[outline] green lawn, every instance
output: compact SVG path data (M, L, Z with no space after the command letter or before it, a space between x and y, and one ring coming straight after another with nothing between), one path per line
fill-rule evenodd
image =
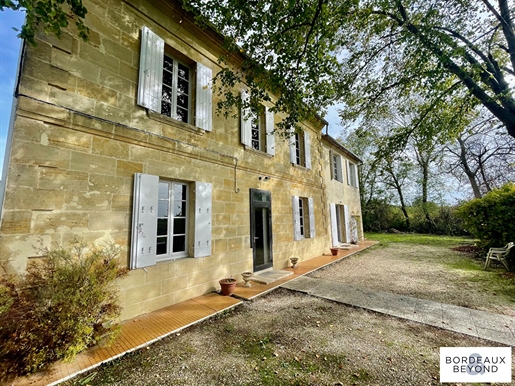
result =
M450 247L459 245L463 243L470 244L474 243L475 240L471 238L454 236L435 235L406 233L399 234L391 233L370 233L366 232L365 236L367 240L373 240L380 241L381 245L386 246L390 243L407 243L412 244L433 245L448 246Z

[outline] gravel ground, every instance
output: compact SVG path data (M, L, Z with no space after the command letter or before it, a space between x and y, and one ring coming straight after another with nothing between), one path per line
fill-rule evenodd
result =
M493 343L424 325L354 308L282 289L279 289L252 302L247 302L230 312L192 327L184 331L78 377L64 385L323 385L439 385L439 347L496 346ZM426 264L425 260L445 253L438 248L395 244L385 248L376 248L352 257L312 275L412 295L429 295L440 300L447 299L458 303L463 301L459 284L453 284L452 276L462 276L448 273L449 269ZM499 308L507 307L502 299ZM436 293L431 295L431 286Z
M377 246L345 259L334 265L314 272L309 277L326 279L420 298L508 315L515 316L515 274L506 273L504 268L483 270L484 259L476 259L471 255L454 251L446 247L393 243L385 247Z

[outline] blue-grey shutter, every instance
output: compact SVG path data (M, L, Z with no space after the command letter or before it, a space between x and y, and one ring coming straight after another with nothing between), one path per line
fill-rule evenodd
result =
M291 129L290 130L290 138L289 136L290 144L290 159L291 163L296 164L297 164L296 153L296 148L295 133L293 128Z
M337 246L339 244L338 235L337 217L336 204L332 203L330 203L330 214L331 226L332 244L333 246Z
M194 257L203 257L211 255L212 221L212 184L204 182L195 182L195 226Z
M342 182L343 182L343 173L342 156L338 155L337 155L336 159L337 167L337 181Z
M242 102L241 117L241 143L247 146L251 147L252 145L251 133L252 115L250 109L248 105L250 98L248 94L245 90L242 90L241 95Z
M200 63L197 63L196 72L196 112L195 110L196 118L195 125L198 127L207 131L212 131L212 72L211 68L205 66Z
M346 160L346 164L347 178L347 184L350 185L351 185L351 177L350 164L348 160Z
M132 221L132 230L130 260L130 268L133 269L156 265L157 224L158 193L159 183L159 177L151 175L136 173L134 180L133 212Z
M310 238L312 238L316 237L315 224L314 202L313 198L309 197L308 200L309 217L310 233Z
M164 41L147 27L143 27L142 31L140 55L139 79L137 104L142 106L150 110L160 113L161 109L162 79L162 70L164 54Z
M292 199L293 220L294 240L299 240L303 237L301 237L300 224L300 216L299 197L297 196L293 196Z
M345 233L346 243L350 243L351 239L351 235L350 228L351 224L350 223L351 217L350 219L350 214L348 205L343 205L344 209Z
M306 168L311 169L311 162L310 141L310 137L309 133L305 130L304 131L304 139L305 159L305 166Z
M267 153L271 155L275 155L275 141L274 128L275 130L274 123L274 113L270 111L269 111L268 107L265 106L265 116L266 144L266 149Z

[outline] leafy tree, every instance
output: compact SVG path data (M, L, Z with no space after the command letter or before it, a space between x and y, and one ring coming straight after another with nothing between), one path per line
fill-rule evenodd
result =
M447 172L453 175L460 181L465 178L469 183L475 198L480 198L494 188L498 188L507 182L515 180L515 141L502 130L497 119L489 114L482 112L471 124L457 136L456 140L446 148L448 165Z
M347 105L344 118L353 119L382 113L383 108L391 101L415 92L425 99L435 100L450 97L474 100L466 106L471 108L474 103L482 104L504 124L509 134L515 138L515 99L509 81L515 74L515 33L513 23L513 4L508 0L421 0L326 0L280 1L269 0L208 2L197 0L188 0L186 6L198 12L200 20L213 25L227 36L227 47L234 52L246 52L242 70L226 69L218 77L227 85L243 83L259 96L259 89L267 89L279 95L276 108L290 114L289 124L336 101L344 101ZM221 93L229 105L239 100L232 93L226 91Z
M85 40L89 31L84 23L84 19L87 12L86 8L82 5L82 0L0 0L0 10L8 9L25 11L26 15L25 23L22 27L19 36L34 44L36 31L41 27L45 33L50 33L59 37L63 29L69 25L70 19L74 21L79 33L80 37Z

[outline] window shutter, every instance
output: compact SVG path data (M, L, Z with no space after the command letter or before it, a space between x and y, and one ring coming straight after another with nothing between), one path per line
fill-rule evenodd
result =
M295 133L293 128L291 129L290 130L290 162L294 164L298 163L297 162L296 157L296 148Z
M347 184L350 185L351 185L351 177L349 176L351 176L350 172L351 174L350 168L350 164L348 160L346 160L346 164L347 178Z
M300 214L299 201L299 197L297 196L293 196L292 199L293 217L294 239L295 240L300 240L301 238L300 223Z
M162 74L162 70L164 55L164 40L146 27L142 27L142 33L140 55L139 82L138 87L138 96L137 103L142 106L150 110L161 113Z
M130 262L130 268L133 269L156 265L157 225L158 190L159 186L159 177L151 175L136 173L134 183L133 211Z
M336 162L337 164L337 175L336 177L337 181L344 183L343 182L343 166L342 164L343 160L342 156L338 155L337 156Z
M266 132L266 149L267 153L271 155L275 155L275 146L274 123L274 113L270 111L269 111L268 107L265 106L265 122L266 128L265 126Z
M304 138L305 158L305 167L309 169L311 169L311 165L310 148L310 137L309 133L305 130L304 131Z
M330 203L330 214L331 226L332 244L333 246L337 246L339 244L338 237L337 215L336 208L336 204L332 203Z
M195 112L196 116L195 125L198 127L207 131L212 131L212 70L208 67L205 66L200 63L197 63L196 70L196 110Z
M200 257L211 256L212 219L212 184L203 182L195 182L195 226L194 257Z
M313 238L316 236L315 227L315 220L314 205L314 201L312 197L308 198L309 220L310 228L310 237Z
M351 219L350 218L350 214L348 205L343 205L344 209L345 233L346 243L350 243L351 239L350 238L351 234L350 230L351 222L350 224Z
M250 98L248 94L245 90L242 90L241 95L242 100L241 119L241 143L247 146L251 147L252 145L251 126L252 122L251 118L252 116L249 106L245 107L249 102Z

